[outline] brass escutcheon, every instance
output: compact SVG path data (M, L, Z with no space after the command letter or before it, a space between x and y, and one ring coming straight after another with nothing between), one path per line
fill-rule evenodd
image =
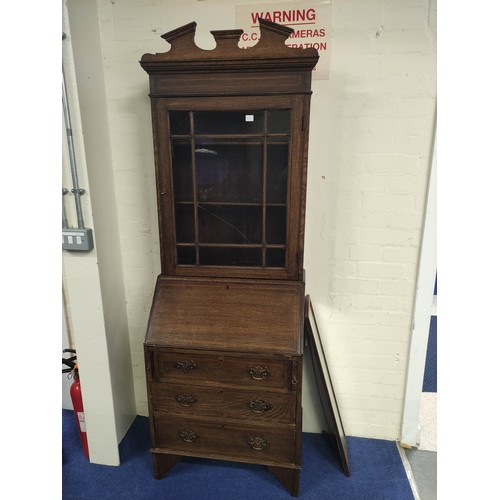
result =
M197 368L197 365L192 361L178 361L174 364L175 368L180 370L185 373L186 373L193 370Z
M271 409L273 407L272 406L268 401L264 400L249 400L248 404L251 410L255 413L260 414Z
M176 397L176 401L181 405L187 407L189 407L196 403L198 399L197 398L194 394L187 394L183 393L185 394L178 394Z
M267 367L261 367L260 365L253 367L249 368L249 373L255 381L256 380L263 380L266 376L270 375L270 373Z
M267 447L268 443L266 439L262 437L258 436L249 436L248 439L249 446L256 450L260 451Z
M180 438L185 442L190 443L194 442L195 441L199 438L199 434L194 431L190 430L180 430L179 433Z

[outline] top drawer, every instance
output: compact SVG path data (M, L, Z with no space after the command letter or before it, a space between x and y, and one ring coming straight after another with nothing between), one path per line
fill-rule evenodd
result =
M283 360L268 358L230 356L213 354L209 355L192 354L183 352L165 351L160 349L151 351L152 359L152 376L155 381L162 381L201 384L212 384L241 385L249 387L262 387L291 389L298 383L297 366L297 360Z

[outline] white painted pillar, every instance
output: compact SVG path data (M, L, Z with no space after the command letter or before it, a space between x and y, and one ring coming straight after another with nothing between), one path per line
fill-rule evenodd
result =
M69 0L64 3L63 30L67 36L63 43L63 58L76 154L79 184L87 192L81 197L85 226L93 229L95 248L89 252L63 252L64 286L68 323L77 352L86 422L86 428L91 462L108 465L120 465L118 446L136 415L125 294L109 138L109 132L102 61L100 33L95 1L82 2ZM74 214L68 211L69 225L75 225ZM67 165L63 165L63 183L67 181ZM67 200L67 207L71 209L71 199Z

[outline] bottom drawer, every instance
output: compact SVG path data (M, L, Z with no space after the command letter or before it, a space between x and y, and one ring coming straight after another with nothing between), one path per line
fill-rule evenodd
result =
M161 412L154 412L154 419L156 447L164 449L170 453L179 453L185 455L241 461L247 461L266 464L296 464L295 456L300 456L300 450L296 450L296 428L274 428L243 426L235 426L216 424L187 419L177 420Z

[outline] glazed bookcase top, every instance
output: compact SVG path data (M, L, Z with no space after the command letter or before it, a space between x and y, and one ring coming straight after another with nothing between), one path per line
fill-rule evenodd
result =
M285 42L294 29L260 19L260 39L255 46L245 49L237 47L244 30L211 31L217 43L214 50L203 50L195 44L196 23L191 23L161 35L171 46L168 52L143 55L140 64L149 75L158 204L162 274L171 276L253 278L302 280L305 210L308 130L312 72L319 56L315 49L289 48Z

